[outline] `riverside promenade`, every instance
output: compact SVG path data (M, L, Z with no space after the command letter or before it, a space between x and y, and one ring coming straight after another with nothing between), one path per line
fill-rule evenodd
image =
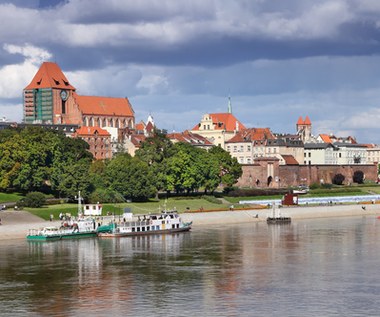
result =
M281 216L291 217L293 222L299 219L306 219L336 217L369 216L375 217L380 216L380 204L352 204L350 205L314 206L303 207L305 206L284 207L280 208L276 211ZM231 224L266 221L266 218L272 214L272 209L251 209L247 210L219 211L210 211L186 213L180 213L184 222L193 221L193 230L200 226L218 224ZM0 226L0 241L19 239L25 239L29 229L39 228L50 225L55 226L59 226L61 221L46 221L26 211L2 211L0 214L2 224Z

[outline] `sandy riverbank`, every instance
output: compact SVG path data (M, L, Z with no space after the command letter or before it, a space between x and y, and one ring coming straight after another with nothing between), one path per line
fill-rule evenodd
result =
M292 221L299 219L334 217L342 217L372 215L375 216L380 215L380 205L374 204L368 204L366 205L335 205L331 206L293 207L286 207L280 208L280 212L281 216L288 216L292 217ZM252 209L254 210L234 211L204 212L194 213L185 213L181 215L185 222L189 221L193 221L193 228L204 225L217 224L227 224L249 222L254 222L265 221L268 216L272 213L272 209ZM29 229L38 228L50 225L60 225L60 221L52 221L54 222L45 221L25 211L2 211L0 215L2 222L0 226L0 240L25 239Z

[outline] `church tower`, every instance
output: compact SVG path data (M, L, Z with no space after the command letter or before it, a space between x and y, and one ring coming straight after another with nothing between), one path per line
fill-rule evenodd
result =
M24 90L23 94L24 104L24 122L29 123L45 123L50 124L63 123L56 117L56 113L65 114L74 102L72 96L76 89L69 82L58 65L52 62L44 62L28 86Z
M303 120L302 116L300 116L296 124L297 135L299 135L304 144L305 143L310 143L312 138L311 135L311 131L312 125L310 120L308 116L305 117L305 120Z

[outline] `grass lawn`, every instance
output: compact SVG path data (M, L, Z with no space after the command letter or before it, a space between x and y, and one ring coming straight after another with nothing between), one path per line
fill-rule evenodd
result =
M168 199L166 202L162 200L158 202L154 201L140 203L136 202L115 204L103 204L103 215L107 215L107 213L118 215L122 214L124 208L130 208L134 214L145 214L158 212L161 210L166 209L170 210L175 209L179 212L184 212L188 209L193 211L198 210L202 207L204 210L221 209L227 210L231 204L220 204L212 203L204 199ZM60 213L70 213L75 216L78 214L78 209L76 204L61 204L59 205L55 205L45 206L41 208L32 208L26 207L23 209L48 221L51 213L54 217L54 219L58 219Z
M20 200L23 196L23 195L16 193L0 193L0 203L12 202L16 202Z

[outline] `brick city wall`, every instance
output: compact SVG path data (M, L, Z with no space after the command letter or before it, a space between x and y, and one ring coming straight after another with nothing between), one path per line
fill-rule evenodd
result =
M345 176L344 184L353 183L353 176L355 171L361 171L365 174L365 179L371 181L377 181L378 175L377 164L359 165L279 165L277 161L262 161L255 164L242 166L243 174L236 184L239 187L255 187L264 188L269 187L274 188L294 186L297 186L301 184L310 185L314 183L331 183L334 176L339 173ZM268 186L268 164L272 164L273 176L272 180Z

